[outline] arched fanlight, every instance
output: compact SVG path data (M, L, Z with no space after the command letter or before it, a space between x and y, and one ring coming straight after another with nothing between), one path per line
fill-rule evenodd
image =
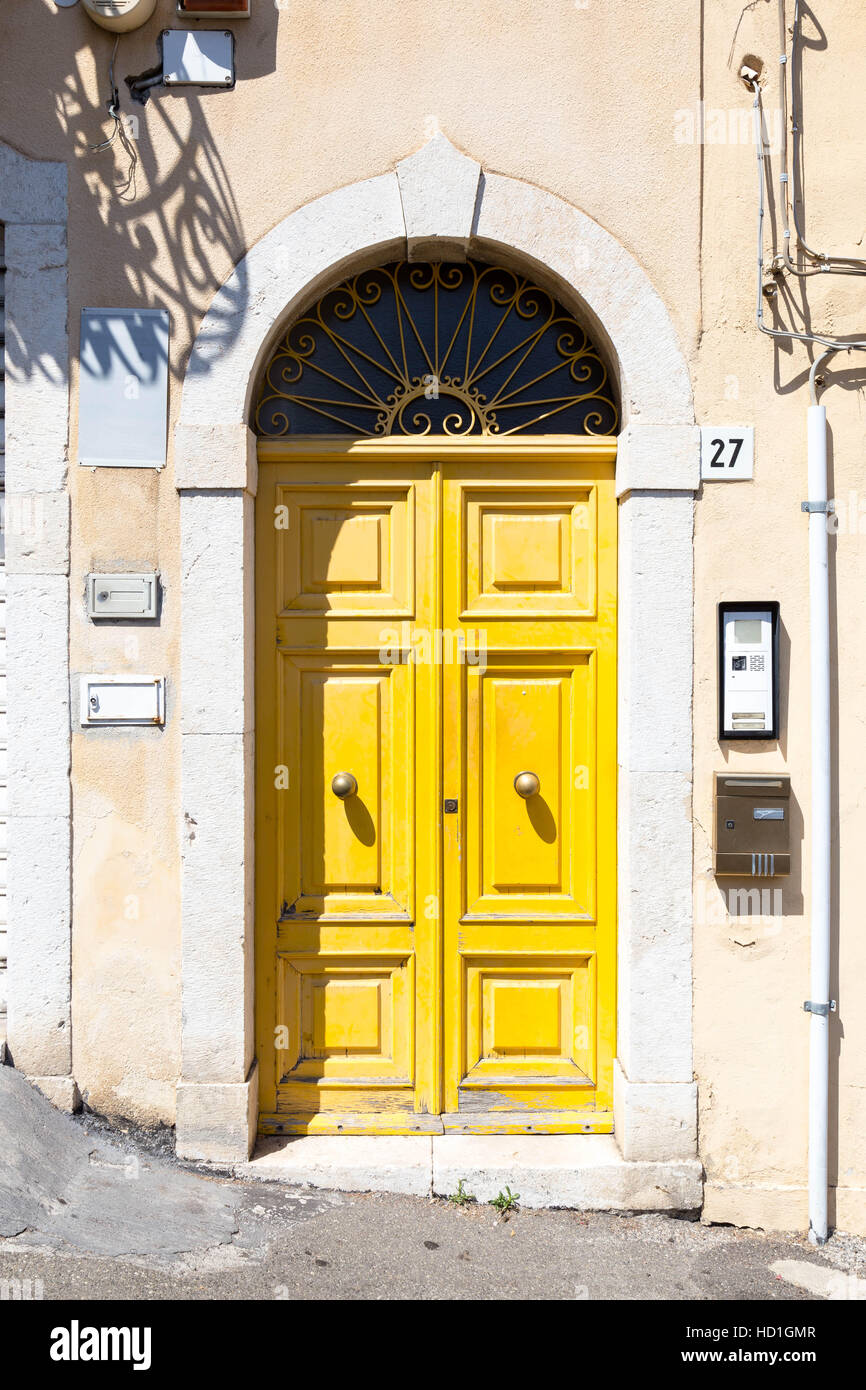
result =
M253 426L260 436L343 434L373 437L396 435L501 435L543 433L605 436L618 431L616 393L602 358L583 327L548 292L510 269L470 262L430 264L399 262L360 273L325 293L312 308L293 323L272 354L262 377Z

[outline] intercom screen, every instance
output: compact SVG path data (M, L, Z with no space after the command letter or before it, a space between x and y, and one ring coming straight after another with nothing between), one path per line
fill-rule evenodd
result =
M759 644L762 639L762 623L760 619L735 619L734 624L734 634L736 643L751 644Z

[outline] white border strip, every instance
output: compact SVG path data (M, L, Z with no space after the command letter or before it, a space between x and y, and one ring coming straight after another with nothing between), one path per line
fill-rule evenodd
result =
M67 492L68 392L66 166L34 161L0 144L0 218L5 224L7 277L6 438L7 492L9 807L10 811L8 1047L14 1065L72 1102L71 1007L71 831L69 670L69 501Z

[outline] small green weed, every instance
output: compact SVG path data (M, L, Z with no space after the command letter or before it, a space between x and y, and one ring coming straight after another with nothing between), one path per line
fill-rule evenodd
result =
M497 1197L491 1200L488 1204L496 1208L501 1217L518 1209L518 1206L520 1194L513 1194L509 1186L506 1185L505 1192L500 1191Z
M476 1200L475 1196L465 1190L465 1179L460 1179L458 1183L458 1187L456 1192L449 1195L447 1199L449 1203L459 1206L463 1206L467 1204L474 1203Z

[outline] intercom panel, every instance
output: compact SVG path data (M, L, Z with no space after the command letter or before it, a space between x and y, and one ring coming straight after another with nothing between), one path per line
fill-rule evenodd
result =
M744 739L776 740L779 734L779 606L777 602L721 602L719 611L719 740Z

